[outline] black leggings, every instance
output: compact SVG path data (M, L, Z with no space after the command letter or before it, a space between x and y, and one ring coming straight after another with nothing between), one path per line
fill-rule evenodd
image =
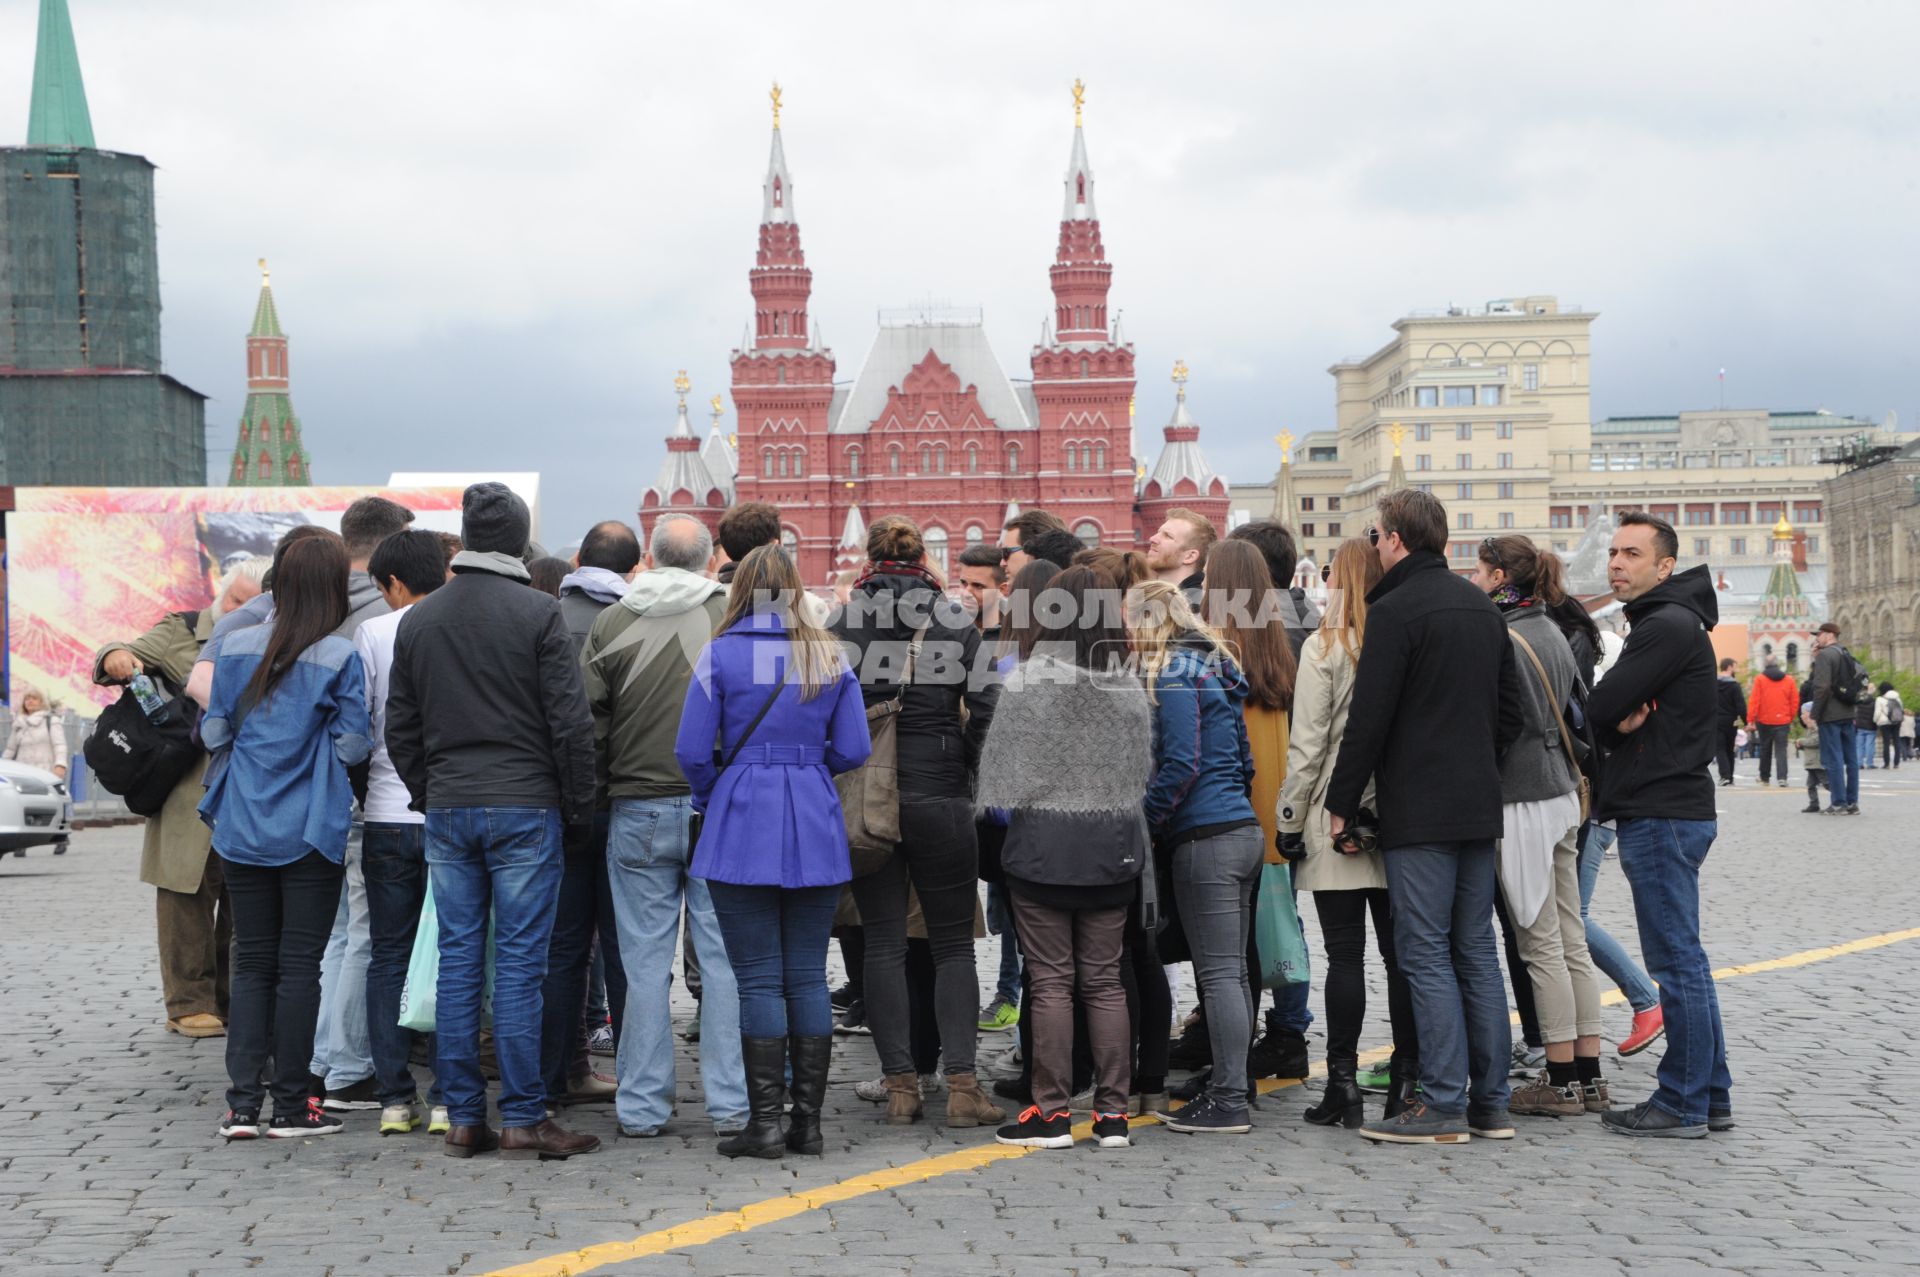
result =
M1388 892L1382 888L1313 892L1328 961L1324 992L1327 1021L1327 1057L1330 1064L1356 1062L1366 1003L1365 974L1366 921L1371 912L1377 947L1387 973L1388 1005L1395 1055L1403 1061L1417 1058L1417 1040L1409 987L1396 959Z
M1539 1049L1543 1043L1527 965L1519 951L1517 931L1508 908L1503 891L1496 889L1494 894L1496 911L1501 928L1508 972L1517 1011L1521 1021L1523 1042L1530 1048Z
M924 939L910 937L907 942L906 971L910 1012L910 1032L911 1048L916 1072L928 1075L937 1071L941 1052L941 1038L935 1010L936 988L935 964L930 943Z
M1144 928L1138 896L1130 910L1123 939L1122 982L1126 992L1135 1046L1134 1079L1159 1080L1161 1090L1168 1070L1169 1038L1173 1010L1171 993L1154 939Z

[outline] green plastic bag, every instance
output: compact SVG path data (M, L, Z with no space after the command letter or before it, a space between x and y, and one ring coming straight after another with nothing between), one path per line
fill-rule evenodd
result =
M1295 907L1290 865L1281 863L1262 865L1253 920L1260 971L1260 987L1266 990L1307 983L1310 977L1308 954L1300 922Z
M424 1033L434 1033L437 1022L437 987L440 963L439 930L433 894L429 883L423 902L405 983L401 995L398 1022L401 1027ZM494 984L494 937L492 919L490 914L485 954L485 970L481 1008L483 1025L491 1025Z

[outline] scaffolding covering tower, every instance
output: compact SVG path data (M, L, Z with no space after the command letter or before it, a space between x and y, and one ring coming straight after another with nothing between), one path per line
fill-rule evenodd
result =
M145 157L97 149L66 0L41 0L26 146L0 148L0 438L0 485L200 486L206 482L205 397L164 373L152 164Z

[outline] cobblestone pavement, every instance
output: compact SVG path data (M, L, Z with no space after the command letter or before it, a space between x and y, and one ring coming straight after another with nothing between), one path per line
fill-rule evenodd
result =
M561 1164L446 1159L426 1136L379 1138L368 1114L331 1139L222 1145L215 1135L225 1081L221 1041L189 1041L162 1032L149 891L136 881L137 833L122 829L79 834L66 857L0 858L0 1271L48 1274L486 1274L500 1271L645 1273L1082 1274L1104 1269L1208 1275L1271 1268L1373 1272L1474 1272L1913 1271L1920 1252L1920 1122L1906 1108L1920 1081L1907 1027L1920 1023L1920 938L1725 979L1722 991L1740 1128L1704 1142L1642 1142L1606 1135L1594 1120L1522 1119L1517 1141L1442 1149L1384 1148L1300 1122L1301 1089L1269 1095L1248 1138L1187 1137L1142 1124L1133 1149L1003 1156L986 1132L884 1127L850 1084L878 1073L869 1040L843 1040L837 1050L825 1158L734 1165L715 1155L683 1046L680 1120L663 1141L616 1142L611 1110L575 1109L568 1119L608 1140L602 1153ZM1759 790L1746 763L1743 784L1722 794L1721 837L1707 865L1709 954L1722 969L1920 926L1920 893L1910 863L1919 850L1920 768L1865 773L1861 818L1803 815L1804 789ZM1625 882L1609 864L1595 907L1623 939L1634 935ZM1608 1061L1616 1097L1634 1101L1648 1091L1658 1048L1629 1062ZM633 1248L576 1251L715 1218L638 1258ZM1365 1046L1385 1044L1384 999L1376 988ZM882 1174L796 1203L788 1195ZM1609 1032L1625 1029L1625 1008L1608 1008ZM985 1056L1008 1039L986 1034Z

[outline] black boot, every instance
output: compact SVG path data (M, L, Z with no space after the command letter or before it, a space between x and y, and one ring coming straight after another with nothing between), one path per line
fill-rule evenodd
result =
M1212 1050L1210 1037L1204 1014L1196 1017L1169 1046L1168 1057L1169 1067L1178 1070L1196 1070L1212 1065Z
M1390 1120L1413 1107L1415 1094L1418 1088L1418 1061L1395 1056L1390 1065L1391 1077L1385 1105L1385 1119Z
M1306 1078L1311 1070L1304 1034L1281 1026L1278 1021L1279 1010L1270 1008L1264 1013L1266 1031L1253 1046L1252 1077Z
M792 1077L790 1122L786 1137L786 1148L795 1153L818 1156L823 1152L820 1116L826 1088L832 1048L832 1037L794 1037L790 1039Z
M1351 1129L1360 1127L1365 1119L1364 1098L1357 1085L1357 1062L1352 1059L1337 1061L1329 1059L1325 1090L1320 1103L1305 1110L1305 1120L1316 1125L1327 1126L1339 1125Z
M781 1120L785 1090L786 1038L755 1038L742 1035L745 1078L751 1117L743 1131L719 1141L718 1152L730 1158L746 1156L770 1159L782 1157L787 1149L782 1137Z

